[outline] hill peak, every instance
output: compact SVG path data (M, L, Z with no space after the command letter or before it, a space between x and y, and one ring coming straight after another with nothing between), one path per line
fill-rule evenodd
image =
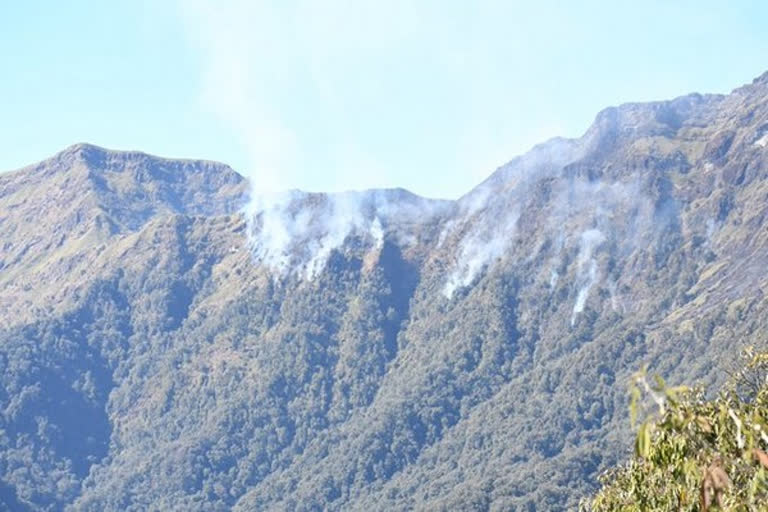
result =
M92 197L94 208L104 211L116 225L132 230L138 228L156 214L221 215L237 211L245 201L247 189L246 180L227 165L205 160L180 160L163 158L137 151L117 151L86 143L77 143L66 148L45 160L10 173L0 175L0 196L27 198L25 204L43 211L52 211L51 197L66 198L71 202L79 198Z
M161 163L176 165L185 165L188 170L193 168L225 170L229 172L234 172L229 166L223 163L206 159L177 158L161 156L138 150L131 150L113 149L85 142L79 142L69 146L52 156L49 160L77 158L92 167L97 168L105 166L108 161L135 161L154 164Z

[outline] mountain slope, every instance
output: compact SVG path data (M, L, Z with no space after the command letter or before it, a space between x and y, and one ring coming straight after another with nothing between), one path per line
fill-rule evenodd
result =
M690 95L672 101L607 108L580 140L554 139L511 161L458 201L432 201L395 190L329 195L294 192L241 213L247 185L231 168L207 162L173 161L79 145L35 166L0 176L0 380L0 497L14 510L359 510L563 510L594 487L597 472L620 459L627 433L624 379L646 361L663 373L717 383L743 343L761 344L768 329L767 275L768 74L726 96Z

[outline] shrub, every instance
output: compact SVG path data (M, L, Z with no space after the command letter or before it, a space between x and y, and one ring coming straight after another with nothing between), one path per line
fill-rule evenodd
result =
M768 510L768 358L768 354L749 349L744 353L745 363L742 369L732 374L731 378L715 399L706 399L701 389L667 386L661 378L649 379L644 370L632 378L630 415L633 425L640 414L645 418L637 429L634 455L630 461L601 475L602 487L596 495L580 504L582 510L595 512L618 511L739 511Z

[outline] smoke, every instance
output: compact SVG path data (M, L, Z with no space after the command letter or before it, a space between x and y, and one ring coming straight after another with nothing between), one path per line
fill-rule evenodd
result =
M573 326L597 288L602 286L610 296L610 308L619 313L626 309L621 294L622 264L635 250L654 251L665 244L659 243L677 217L677 207L673 199L654 195L648 176L638 176L618 170L615 175L601 177L598 169L591 169L588 163L578 161L591 149L591 142L586 138L579 141L556 140L536 148L532 153L516 159L459 202L457 213L445 226L438 243L457 256L448 272L442 293L450 298L462 287L469 286L496 261L502 259L513 265L542 263L542 273L551 290L563 285L564 277L573 276L567 281L574 291L570 322ZM606 265L601 267L598 256L603 251L606 255ZM568 255L573 252L577 255L573 261Z
M268 196L254 196L246 211L249 222L250 245L255 258L279 276L293 274L305 279L312 280L323 270L332 252L341 246L352 233L362 235L367 246L376 249L382 246L385 234L378 217L364 215L361 194L347 193L335 195L313 194L296 191L291 191Z
M249 205L247 211L251 247L255 258L279 275L294 273L311 280L321 271L332 251L341 245L353 229L365 229L365 220L361 215L359 201L351 195L341 195L332 199L324 195L292 191L268 196L255 196Z
M763 148L768 147L768 123L758 128L754 138L754 145Z
M292 191L266 196L255 196L246 209L250 246L256 261L266 266L277 276L294 275L307 280L315 279L324 269L333 252L340 249L354 239L356 250L364 252L379 251L389 237L402 248L419 242L414 232L426 223L433 222L435 217L444 215L450 210L451 202L425 199L401 190L380 190L327 194Z
M298 185L303 157L300 152L296 133L278 112L282 99L272 93L279 87L286 87L294 74L285 63L281 63L277 46L281 38L275 23L264 23L279 16L277 10L265 2L225 2L215 3L203 0L189 0L178 4L190 42L200 57L202 69L199 99L200 107L219 120L225 128L230 130L235 142L246 152L246 164L241 171L246 173L255 192L269 194ZM269 77L261 70L270 70Z
M577 259L577 272L576 283L579 288L574 306L572 312L571 321L571 325L575 324L576 316L583 311L587 299L590 291L598 280L598 264L594 257L594 253L598 246L603 243L606 239L605 235L598 229L591 229L581 233L579 251Z
M519 214L518 210L512 209L500 217L491 216L489 211L485 211L476 222L477 227L473 227L461 240L459 244L457 261L452 270L449 274L442 293L450 299L458 288L469 286L480 272L494 261L504 255L510 241L514 239L517 229Z
M369 229L369 233L371 238L374 242L374 249L379 250L383 247L384 239L384 234L381 223L378 217L375 217Z
M550 277L549 284L550 288L554 289L556 287L560 277L558 271L554 269L550 269Z
M638 248L645 250L653 246L653 241L672 219L665 207L658 209L649 195L644 192L641 178L633 178L628 181L609 181L605 179L592 180L578 173L569 177L563 176L554 183L551 204L546 225L552 241L548 263L549 273L549 285L553 290L567 269L564 265L570 260L566 256L575 246L576 254L574 276L572 281L575 297L571 313L571 325L575 324L578 315L583 312L590 296L599 285L609 292L612 309L617 312L625 310L618 286L621 279L620 265L613 265L612 275L601 269L596 257L598 251L606 251L617 262L627 257Z
M624 313L624 307L618 292L618 282L612 279L607 280L607 285L610 296L611 302L611 306L614 312L620 313L618 312Z
M362 3L345 0L333 0L319 4L315 2L280 3L238 0L217 3L206 0L191 0L178 3L188 36L202 62L200 105L231 131L234 143L245 149L245 162L238 166L250 182L250 201L245 210L248 226L249 243L256 259L278 275L295 274L311 280L319 274L331 255L352 235L368 241L372 248L381 248L387 235L387 221L396 221L395 208L421 222L430 219L436 206L427 202L417 205L411 199L395 196L371 198L369 193L338 192L379 187L391 180L395 171L381 160L381 148L369 140L379 126L396 120L403 125L396 112L369 112L403 75L386 70L405 58L418 62L411 39L424 42L420 12L412 2ZM371 128L367 122L373 114L392 116ZM297 190L321 190L332 194L305 194ZM358 131L361 126L372 131L364 139ZM410 141L407 132L399 136Z
M552 186L552 196L545 199L551 210L540 215L549 220L537 228L550 232L557 241L543 261L550 287L562 286L569 272L563 254L579 245L572 321L582 312L593 289L605 280L593 255L603 241L631 240L621 249L625 251L654 228L654 203L639 193L641 187L628 183L609 183L573 174L567 166L583 159L600 143L607 127L597 124L580 139L553 139L512 160L459 201L431 201L393 190L326 194L299 192L293 189L334 190L380 186L382 179L391 179L393 171L356 143L352 131L359 127L349 115L367 115L374 104L381 126L394 126L385 96L390 90L407 95L414 81L398 86L379 68L415 72L425 69L413 42L431 41L427 54L436 56L442 41L439 37L424 37L424 17L433 13L404 0L377 4L337 0L322 3L304 2L285 4L241 0L215 4L206 0L192 0L180 4L192 39L203 57L204 70L201 103L231 131L234 139L247 151L251 200L245 210L250 247L256 260L278 276L293 275L312 280L322 272L335 250L346 250L352 240L357 251L379 251L388 240L405 247L424 242L423 232L435 221L436 246L447 265L441 292L450 299L461 288L471 285L498 260L507 258L516 250L513 241L530 234L521 222L543 182ZM450 68L450 77L472 76L461 66ZM360 70L349 84L344 80L349 69ZM617 213L629 221L625 226L614 226ZM611 277L611 290L618 290L617 278ZM442 112L445 106L440 99L434 112ZM308 106L315 117L302 116ZM410 67L397 67L406 59ZM506 117L499 125L512 125ZM443 36L454 33L450 25ZM396 137L395 129L385 137Z
M586 138L577 140L556 138L536 146L529 152L516 158L495 172L491 177L460 200L456 217L447 223L440 236L438 247L448 240L455 239L457 258L448 274L442 293L450 299L457 289L468 286L492 263L506 254L518 233L518 224L521 213L521 207L528 199L534 186L542 180L558 175L565 166L581 158L588 149L590 141Z

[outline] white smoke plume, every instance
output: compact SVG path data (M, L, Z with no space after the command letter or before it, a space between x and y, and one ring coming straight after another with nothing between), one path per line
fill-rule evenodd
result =
M280 276L290 272L311 280L322 270L331 253L342 245L349 235L367 232L371 246L381 248L385 237L384 220L368 216L362 195L349 193L307 194L291 190L308 187L331 191L353 187L366 188L379 185L390 175L378 161L342 133L313 130L301 112L301 100L320 110L317 127L323 127L323 118L344 115L344 98L338 98L334 80L343 80L352 64L402 40L404 30L418 33L409 16L396 17L388 4L363 6L347 0L334 0L320 5L309 1L283 5L260 0L221 2L189 0L177 4L190 40L201 58L202 73L200 105L230 129L234 139L247 153L244 168L239 169L249 179L251 200L245 209L250 245L257 260ZM410 3L398 0L397 12L403 16L411 11ZM304 84L304 98L292 94L297 83ZM322 181L311 171L322 168ZM354 23L343 23L347 15Z
M504 256L517 234L520 209L525 202L532 186L538 181L556 175L568 164L582 157L588 147L589 140L556 138L536 146L526 154L516 158L500 169L481 185L459 200L459 207L456 218L447 223L440 236L438 247L451 238L458 237L457 259L449 273L442 293L450 299L457 289L470 285L481 272L496 260Z
M768 125L763 125L756 133L755 139L753 144L758 147L763 148L768 147Z
M375 217L369 229L370 236L374 242L374 249L379 250L383 247L384 239L384 234L381 223L378 217Z
M551 269L550 274L549 286L553 289L556 287L560 277L558 271L554 269Z
M349 193L332 197L319 194L308 194L295 191L285 193L253 197L247 209L251 247L256 259L280 275L294 273L312 280L323 268L332 251L341 245L350 233L357 229L370 230L361 214L359 199Z
M607 287L610 295L611 301L611 306L614 312L620 313L624 313L624 306L618 293L618 282L610 278L607 282Z
M583 311L590 291L598 280L598 264L594 257L595 250L606 240L605 236L599 229L591 229L582 233L580 239L580 246L577 261L577 284L579 287L576 300L572 311L571 322L574 326L577 315Z
M443 289L443 294L450 299L458 288L469 286L480 272L495 260L503 256L510 241L514 239L517 229L519 214L516 210L508 211L502 218L494 218L489 215L482 215L478 222L479 228L474 228L462 238L458 250L458 257Z
M449 299L459 289L470 285L498 260L507 257L521 231L519 221L532 187L548 179L556 178L550 229L559 238L547 260L550 287L562 286L567 274L562 253L578 242L580 254L595 248L585 247L584 234L592 229L615 241L610 219L617 208L636 208L639 213L627 216L636 225L624 228L629 239L652 228L653 206L637 194L637 188L630 184L592 182L564 177L563 168L587 155L598 139L599 130L591 130L581 139L553 139L512 160L481 185L456 202L429 201L395 191L322 194L285 191L303 187L318 160L331 160L339 173L329 172L315 189L344 190L351 185L362 188L382 185L377 176L387 176L386 167L348 140L324 139L322 119L317 119L319 130L295 130L306 119L290 115L301 109L301 100L325 105L327 119L341 113L345 98L339 96L334 76L354 63L369 65L395 45L406 55L412 53L412 36L423 34L423 8L404 0L381 4L334 0L322 3L300 2L286 6L258 0L215 3L209 0L180 1L190 33L202 56L204 71L201 101L248 151L252 199L246 210L250 246L256 259L278 276L291 274L313 280L324 268L332 254L354 238L358 251L379 251L389 239L401 245L418 244L424 226L440 218L438 247L448 264L442 290ZM583 310L591 289L603 279L595 262L578 263L578 290L573 318ZM317 85L310 98L295 98L291 86L299 82ZM365 81L376 90L382 85ZM349 49L352 61L343 60Z
M347 99L338 93L338 80L357 65L371 65L377 58L390 59L393 47L405 58L412 53L414 41L427 40L436 45L435 38L423 38L423 17L432 10L404 0L378 4L337 0L321 3L301 2L284 5L257 0L218 3L207 0L191 0L179 3L190 37L202 57L204 72L200 102L232 131L233 136L248 151L252 200L246 209L250 245L257 260L279 275L292 273L311 280L321 272L334 250L340 249L350 237L366 240L370 250L380 248L387 237L397 233L403 243L416 243L415 231L390 229L399 221L408 226L430 222L435 215L442 215L445 227L440 234L439 246L449 241L453 259L445 277L444 294L450 298L458 288L470 285L489 265L506 254L518 231L517 221L529 187L536 181L556 174L586 153L592 143L589 136L577 140L554 139L511 161L485 183L453 205L403 201L402 197L388 196L371 201L364 193L310 194L284 191L306 187L305 180L318 161L335 164L323 167L324 179L318 188L344 190L351 185L362 188L381 185L380 178L389 174L381 163L341 135L323 133L323 118L317 120L319 130L307 129L306 119L299 115L302 100L323 106L326 119L343 116ZM308 96L298 98L291 92L296 83L311 84ZM381 84L365 79L359 87L372 87L371 97L378 98ZM445 215L453 207L456 215Z
M618 291L618 276L603 276L594 255L603 242L611 241L617 257L625 256L640 244L647 243L647 238L654 228L653 216L654 212L653 203L642 191L639 183L635 181L623 182L592 181L586 178L559 179L554 188L552 203L553 207L549 214L547 229L553 233L549 265L549 285L553 290L560 279L568 247L578 246L574 283L576 297L571 316L571 325L575 324L576 318L584 309L590 294L601 282L605 283L611 296L611 306L617 312L624 309ZM615 223L618 218L622 219L622 225Z
M255 259L266 266L277 276L295 275L311 281L321 273L334 250L340 249L353 236L358 242L358 249L367 252L380 250L389 236L402 248L418 241L410 230L449 212L451 202L445 201L427 200L400 190L375 190L371 191L326 194L292 191L268 196L254 196L245 213L249 221L250 243Z

